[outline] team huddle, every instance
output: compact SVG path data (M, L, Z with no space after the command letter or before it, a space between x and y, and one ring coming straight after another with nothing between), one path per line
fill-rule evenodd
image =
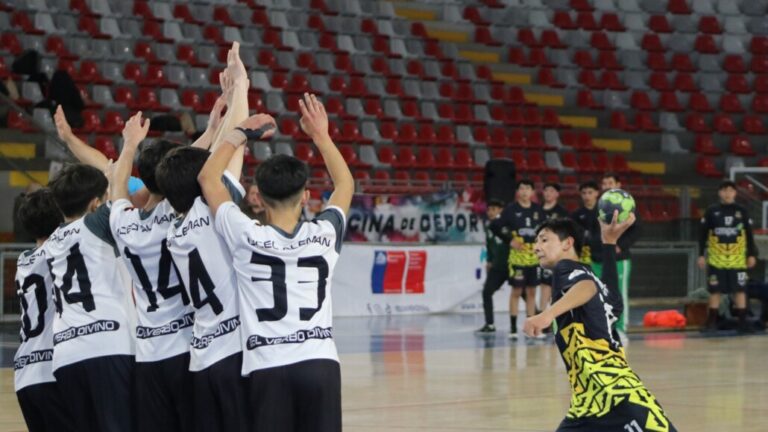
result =
M160 140L140 146L148 132L149 122L138 113L125 123L123 148L117 161L110 161L73 135L60 109L55 116L58 132L82 163L65 166L43 190L28 194L18 213L23 224L37 239L37 247L20 255L16 280L22 307L21 345L15 359L15 388L29 431L292 431L341 431L341 389L338 357L332 337L331 278L340 252L346 216L354 190L353 176L328 134L328 117L322 104L311 94L301 100L302 128L318 147L335 187L325 209L309 222L299 220L308 198L306 165L291 156L277 155L260 164L254 176L270 225L247 218L237 205L245 193L239 182L246 140L269 139L275 132L275 119L263 113L248 117L247 75L235 43L221 77L222 95L214 107L207 130L191 147ZM135 159L142 188L129 187Z

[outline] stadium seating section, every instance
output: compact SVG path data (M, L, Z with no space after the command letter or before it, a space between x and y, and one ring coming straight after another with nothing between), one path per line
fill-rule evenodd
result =
M659 177L636 171L627 160L627 150L601 145L605 138L629 141L654 138L664 151L697 153L695 171L702 177L721 177L728 163L767 163L756 143L767 133L763 120L768 110L768 2L764 0L489 0L450 3L329 0L253 0L239 1L7 0L0 5L0 79L9 78L12 58L28 48L43 53L43 71L66 70L74 77L87 103L84 126L76 132L112 157L123 119L133 109L151 114L192 112L201 129L218 94L218 78L230 41L238 41L251 80L250 107L277 116L281 132L270 144L255 144L246 160L251 166L275 153L289 153L310 163L315 182L328 181L320 160L298 125L298 97L307 90L321 95L332 118L331 132L365 193L423 192L446 187L477 188L485 161L495 157L510 157L524 176L572 185L610 170L624 174L628 189L639 197L641 218L651 221L673 220L681 213L675 198L665 194ZM29 108L44 97L37 86L13 76L20 85L21 105ZM30 132L35 128L18 113L9 114L8 127ZM33 109L33 117L48 128L53 124L47 110ZM569 208L578 204L574 187L564 194ZM581 124L594 118L597 124Z

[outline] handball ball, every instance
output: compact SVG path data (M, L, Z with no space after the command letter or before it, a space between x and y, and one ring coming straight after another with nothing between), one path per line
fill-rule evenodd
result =
M629 217L630 213L634 212L636 207L634 198L627 192L621 189L611 189L604 192L600 198L598 204L598 215L601 220L607 223L611 223L614 211L618 210L618 222L624 222Z

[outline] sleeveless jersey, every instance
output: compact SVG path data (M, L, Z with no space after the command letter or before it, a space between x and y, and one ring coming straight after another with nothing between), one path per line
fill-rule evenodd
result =
M338 361L338 355L332 336L332 316L331 283L333 271L338 259L345 225L345 216L339 207L329 207L308 222L299 222L293 233L287 233L276 227L261 225L245 216L234 203L228 202L219 208L216 218L216 228L232 251L239 284L243 330L243 376L255 370L291 364L311 359L327 359Z
M202 197L198 197L186 216L177 218L167 235L168 248L177 267L188 296L195 310L195 318L192 333L190 371L200 371L214 364L220 360L241 351L237 282L231 254L225 242L215 231L213 217L208 206ZM244 195L244 190L237 180L226 171L223 180L235 201L240 201Z
M17 262L17 270L15 280L16 290L20 301L21 319L20 339L21 343L14 358L14 378L15 390L18 391L28 386L55 381L52 368L53 352L53 341L52 322L54 318L54 305L52 299L52 290L51 277L47 266L45 253L43 248L37 248L23 252Z
M167 246L167 234L175 217L175 212L167 200L160 202L150 213L134 207L126 198L113 202L110 218L110 226L119 250L132 279L138 324L136 328L136 361L141 362L151 362L158 361L188 352L194 318L194 313L188 296L181 283L180 277Z
M44 245L49 270L52 276L56 309L53 325L54 369L88 359L111 355L134 355L134 339L135 313L131 298L130 285L123 263L119 260L109 225L109 208L106 204L99 207L96 211L68 224L63 225L55 231Z

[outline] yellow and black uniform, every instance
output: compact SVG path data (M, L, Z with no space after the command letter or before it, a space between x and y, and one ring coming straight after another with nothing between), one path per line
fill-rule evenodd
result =
M646 432L672 432L676 430L653 395L647 390L638 376L629 366L615 326L617 319L623 309L622 298L618 291L618 277L616 269L616 253L614 248L605 248L603 255L605 283L596 277L588 265L570 260L562 260L554 267L553 304L576 284L584 280L594 282L597 288L595 296L583 305L563 314L557 318L556 344L564 360L572 389L570 408L557 431Z
M702 254L706 251L708 270L708 288L711 293L721 293L742 292L746 290L748 280L747 273L747 257L757 256L757 250L754 240L751 222L745 209L737 204L718 204L709 208L702 219L699 243Z
M491 230L498 236L508 242L518 239L523 245L523 249L518 251L510 247L508 266L510 278L509 284L516 288L531 287L539 285L539 271L538 260L533 249L536 238L536 228L543 220L542 208L537 204L531 203L529 207L524 207L516 202L505 208L500 217L491 224Z
M590 210L582 206L572 214L571 218L579 224L584 230L584 244L581 251L580 259L581 263L590 264L601 261L601 256L602 242L600 236L600 226L598 216L598 210L597 206Z
M565 218L569 216L567 209L558 203L554 206L548 209L542 206L543 219L546 220L562 218ZM547 269L540 269L541 280L541 284L551 286L552 284L552 271Z

